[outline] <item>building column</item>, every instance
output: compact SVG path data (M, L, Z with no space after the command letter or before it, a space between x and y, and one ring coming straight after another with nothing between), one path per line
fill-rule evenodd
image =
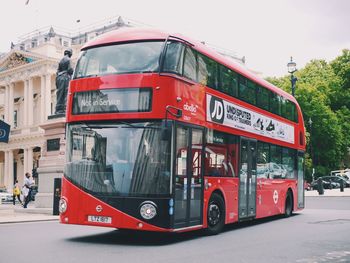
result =
M12 128L13 127L14 113L14 85L12 82L9 86L9 92L8 109L9 113L8 114L8 124L10 124Z
M28 83L28 100L27 107L28 105L27 112L27 117L28 125L31 126L33 125L33 106L33 78L29 78Z
M5 171L5 167L4 163L0 163L0 186L4 186L5 185L4 183ZM4 153L5 155L5 152Z
M46 120L46 108L45 104L46 100L45 94L46 96L45 89L45 77L43 74L40 78L41 82L40 91L41 96L40 94L40 123L44 123Z
M5 151L4 154L4 162L5 160L4 169L4 185L7 186L8 178L9 162L9 151Z
M27 150L28 161L27 162L27 172L32 173L33 165L33 148L31 147L30 146Z
M12 189L12 187L14 183L13 179L14 173L13 175L14 169L14 159L13 150L9 150L8 155L8 175L6 185L7 189Z
M51 111L51 76L50 74L46 74L45 77L45 118L46 118L52 114Z
M28 80L24 80L24 93L23 91L24 97L24 104L23 121L23 126L27 126L28 120L27 116L28 114L27 110L28 108L28 89L29 83L28 83L29 81Z
M4 103L5 105L4 120L7 124L9 121L9 87L7 84L5 87L5 99Z
M23 158L24 156L23 163L23 168L24 170L23 172L24 174L29 171L27 169L28 167L28 149L23 149Z

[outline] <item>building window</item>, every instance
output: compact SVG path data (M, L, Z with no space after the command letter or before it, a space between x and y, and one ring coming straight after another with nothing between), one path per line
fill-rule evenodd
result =
M69 47L69 42L67 41L63 41L62 45L65 47Z
M13 122L14 128L17 128L18 124L18 112L16 109L14 112L14 121Z

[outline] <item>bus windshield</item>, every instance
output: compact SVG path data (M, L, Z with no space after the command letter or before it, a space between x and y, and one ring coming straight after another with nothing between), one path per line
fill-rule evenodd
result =
M118 44L93 48L82 51L75 71L74 78L92 77L109 74L119 74L136 73L155 72L159 70L159 58L161 54L164 42L160 41L148 41L146 42L138 42Z
M94 194L100 195L123 196L166 196L170 194L170 134L164 132L164 125L160 122L141 122L137 123L101 124L74 124L68 126L67 139L68 144L67 155L67 162L65 172L65 176L79 187Z

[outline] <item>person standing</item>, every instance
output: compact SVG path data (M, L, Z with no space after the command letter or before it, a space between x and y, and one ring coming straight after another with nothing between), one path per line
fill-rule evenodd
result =
M34 182L29 172L28 171L25 175L24 186L28 191L26 196L24 196L24 201L25 199L24 206L22 207L27 208L28 203L31 201L32 186L34 185Z
M69 48L64 51L64 56L59 63L57 72L56 77L56 86L57 90L56 97L56 103L55 114L64 114L66 110L66 103L68 88L71 77L73 73L73 69L71 65L72 48Z
M20 192L21 194L17 178L16 180L13 188L13 205L15 205L16 199L17 198L21 205L22 204L23 204L20 198Z

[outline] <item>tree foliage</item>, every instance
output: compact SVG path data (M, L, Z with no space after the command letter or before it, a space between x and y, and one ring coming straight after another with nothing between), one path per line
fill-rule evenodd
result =
M349 166L350 132L350 50L343 50L342 54L329 63L324 60L312 60L306 66L295 73L295 75L298 79L295 96L302 110L304 120L309 142L307 148L307 163L311 165L306 174L310 175L312 167L316 169L316 176L324 175L335 169L342 169ZM291 91L290 75L279 78L267 78L268 81L290 93Z

